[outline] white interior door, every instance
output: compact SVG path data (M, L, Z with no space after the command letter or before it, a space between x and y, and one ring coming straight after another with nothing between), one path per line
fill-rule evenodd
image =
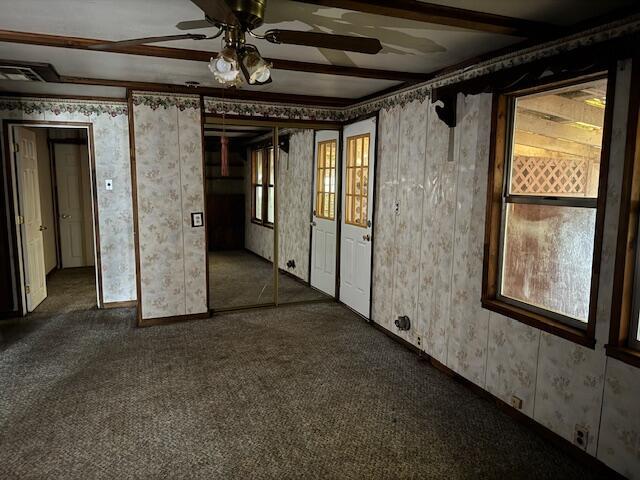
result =
M42 219L40 202L36 140L36 136L34 132L21 127L14 127L14 142L19 146L16 155L16 166L21 216L24 218L21 227L21 238L23 250L24 266L25 294L28 313L32 311L47 297L47 293Z
M336 273L336 254L337 238L336 201L339 170L337 161L338 155L339 131L317 131L315 141L313 197L312 240L311 275L310 282L312 286L330 295L335 297Z
M371 118L344 127L343 133L342 186L341 244L340 257L340 300L365 317L369 318L370 310L371 262L372 248L372 206L374 187L376 119Z
M90 209L92 204L86 204L87 200L83 187L83 174L81 160L81 145L71 144L55 144L55 163L58 204L60 241L62 268L82 267L90 264L86 259L91 256L87 250L87 243L86 239L88 234L86 226L85 208Z

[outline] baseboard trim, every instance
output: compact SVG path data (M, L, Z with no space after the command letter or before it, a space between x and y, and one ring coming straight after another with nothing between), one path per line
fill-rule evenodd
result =
M129 301L107 302L103 303L102 308L104 309L127 308L132 308L137 306L137 302L136 300L133 300Z
M310 283L299 277L294 274L294 273L279 267L279 272L305 286L312 288L310 284Z
M487 400L493 402L501 410L520 423L524 425L581 463L586 465L598 473L603 475L603 478L625 480L625 477L617 472L597 458L587 453L563 437L541 424L488 391L470 381L406 340L390 331L372 320L368 320L369 324L395 341L416 354L422 359L429 362L432 366Z
M162 317L147 319L139 319L137 323L137 327L147 327L165 325L182 322L201 319L210 318L211 315L209 311L201 313L175 316L166 317Z

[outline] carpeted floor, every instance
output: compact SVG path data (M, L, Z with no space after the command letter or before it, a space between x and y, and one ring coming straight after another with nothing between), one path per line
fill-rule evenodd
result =
M0 479L145 479L149 478L230 479L594 479L595 475L478 396L435 369L339 305L326 303L235 313L197 321L143 329L133 328L134 310L128 309L98 311L91 305L93 293L88 288L75 298L68 287L79 278L58 273L51 281L52 297L33 315L9 327L0 322L3 336L0 352Z
M268 304L274 302L274 289L273 264L249 252L241 250L219 251L209 253L210 297L210 308L217 309L231 308L250 305ZM286 274L279 272L279 303L286 303L330 299L327 295L310 287Z

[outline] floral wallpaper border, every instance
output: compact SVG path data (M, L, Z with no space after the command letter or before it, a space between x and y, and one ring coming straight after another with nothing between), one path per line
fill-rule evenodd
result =
M298 105L274 103L256 103L248 101L234 100L224 100L219 98L205 97L205 112L222 115L255 116L277 118L297 119L306 120L318 120L333 121L342 119L341 110L335 109Z
M421 84L358 104L341 108L326 108L303 105L287 105L263 102L259 103L237 100L224 100L219 98L205 97L205 112L215 114L255 116L308 120L344 121L398 105L402 107L416 100L422 102L431 97L431 91L435 88L464 81L562 53L640 32L640 13L621 20L593 28L589 30L543 44L503 55L456 71Z
M171 107L177 107L179 111L184 111L188 109L200 109L200 95L157 94L151 94L144 92L133 92L133 104L136 106L145 106L155 110L162 108L166 110Z
M94 115L108 115L112 117L116 117L122 115L128 115L128 107L125 99L120 103L112 101L93 101L40 98L35 96L33 97L8 97L0 98L0 111L19 111L28 114L34 114L52 113L57 116L65 113L70 114L77 114L89 116Z

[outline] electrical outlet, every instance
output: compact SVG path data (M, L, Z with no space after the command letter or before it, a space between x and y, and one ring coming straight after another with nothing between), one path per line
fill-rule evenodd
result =
M511 398L511 406L516 409L519 410L521 410L523 405L523 403L522 399L514 395Z
M417 339L417 345L420 346L421 346L421 337L418 336Z
M574 433L574 444L583 450L586 450L588 443L589 437L589 433L588 429L584 426L575 424Z

